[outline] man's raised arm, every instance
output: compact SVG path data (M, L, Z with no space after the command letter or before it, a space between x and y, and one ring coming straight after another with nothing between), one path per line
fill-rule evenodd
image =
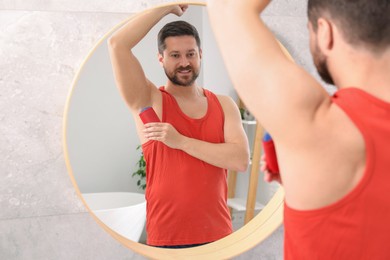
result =
M330 102L329 96L316 80L285 56L274 36L260 18L260 14L269 3L269 0L210 0L208 6L210 21L228 71L238 93L246 105L259 121L271 134L278 141L286 141L293 142L314 125L318 113L323 113L329 108ZM285 126L289 126L289 132L285 131Z
M108 42L111 61L117 86L126 102L132 111L138 112L142 108L152 104L158 94L158 91L154 84L147 79L139 62L133 54L131 50L140 42L151 29L155 25L165 16L171 13L181 16L187 8L185 4L154 9L140 14L129 21L109 38Z

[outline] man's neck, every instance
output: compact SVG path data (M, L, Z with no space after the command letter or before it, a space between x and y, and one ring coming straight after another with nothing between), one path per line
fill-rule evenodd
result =
M341 88L354 87L359 88L385 101L390 102L390 48L381 54L375 54L365 51L357 51L359 50L348 51L341 56L339 60L334 61L332 75L334 75L335 84Z
M179 98L186 98L190 99L191 98L202 97L204 96L203 91L203 89L199 86L195 84L195 83L189 86L179 86L169 81L168 82L165 87L165 90L172 95Z

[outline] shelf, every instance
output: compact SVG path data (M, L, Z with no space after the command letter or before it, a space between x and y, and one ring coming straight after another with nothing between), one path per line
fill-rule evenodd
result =
M238 198L229 198L227 202L227 205L233 209L237 210L238 211L246 211L246 199ZM262 210L264 207L264 205L260 203L256 202L255 206L255 210Z

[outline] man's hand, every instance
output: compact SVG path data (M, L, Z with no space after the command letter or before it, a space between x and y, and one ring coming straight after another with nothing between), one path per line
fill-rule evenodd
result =
M171 124L167 123L147 123L149 124L145 124L145 129L143 130L145 138L148 140L154 140L163 142L166 145L171 148L176 149L180 149L180 145L184 142L185 138L185 136L181 135Z
M188 9L189 5L175 5L177 6L173 6L171 12L171 13L175 14L180 17L181 16L184 14L187 9Z
M261 158L260 164L261 168L260 169L263 173L264 171L264 181L269 183L273 181L277 181L280 184L282 184L282 182L281 178L280 173L273 173L268 170L265 158L266 155L264 153Z

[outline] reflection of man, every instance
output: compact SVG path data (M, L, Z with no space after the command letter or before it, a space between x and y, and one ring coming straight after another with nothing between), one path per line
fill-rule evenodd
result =
M189 6L178 5L153 10L143 14L130 21L115 33L109 40L110 53L117 84L124 99L134 115L147 166L147 186L146 190L147 208L147 243L154 246L169 247L189 247L214 241L226 236L232 232L231 220L226 202L227 196L226 169L242 171L246 170L249 160L247 139L243 130L238 109L230 97L218 96L196 84L196 79L199 74L202 54L198 33L193 26L183 21L169 23L159 32L159 61L168 77L167 84L159 89L147 79L138 61L130 51L162 17L171 13L181 16ZM143 125L138 116L139 111L146 106L152 106L162 122Z
M390 259L390 250L388 246L390 239L390 197L388 193L390 186L390 10L390 2L381 0L335 0L331 1L317 0L308 0L310 44L315 64L321 76L326 82L334 84L340 89L333 97L329 97L317 81L307 73L284 56L274 38L258 15L270 1L264 0L240 1L211 0L209 4L210 18L229 72L240 95L259 121L271 134L275 142L283 185L285 189L285 259ZM236 46L246 47L236 52Z

